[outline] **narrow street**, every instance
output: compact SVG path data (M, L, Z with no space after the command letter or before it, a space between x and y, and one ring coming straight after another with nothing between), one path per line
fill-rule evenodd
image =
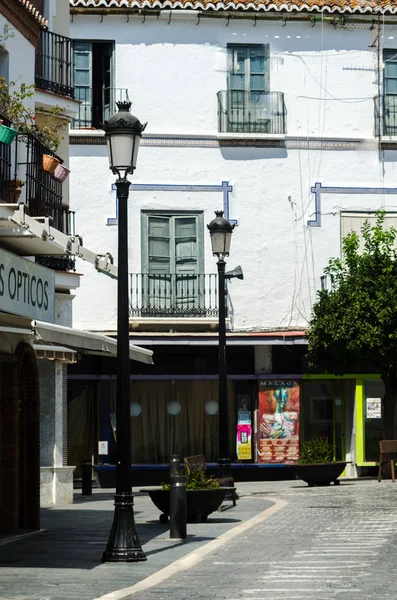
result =
M270 490L249 496L263 498L270 494L286 500L289 504L269 519L223 546L190 570L180 573L147 591L130 596L145 600L179 599L252 600L314 600L396 598L395 570L397 545L397 485L387 481L380 483L373 481L348 482L336 487L310 488L300 482L268 483Z

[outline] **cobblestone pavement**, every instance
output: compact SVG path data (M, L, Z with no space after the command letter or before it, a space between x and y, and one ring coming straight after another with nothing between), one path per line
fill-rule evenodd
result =
M159 513L146 496L136 498L136 520L141 541L148 558L147 562L127 564L100 564L100 557L105 546L113 515L112 493L97 491L92 498L83 498L77 493L75 504L44 510L42 526L46 531L6 544L0 544L0 600L93 600L120 589L111 600L210 600L362 600L397 599L396 568L397 538L397 483L368 481L343 481L339 487L309 488L300 481L242 483L237 485L240 496L237 507L209 516L208 523L188 525L188 538L185 543L170 540L168 527L158 522ZM257 524L225 542L225 537L231 534L253 517L258 520ZM276 498L283 499L288 504L273 514L272 500ZM225 543L204 555L217 538ZM259 522L260 514L268 508L269 518ZM136 589L136 585L147 586L146 590Z
M100 562L102 553L105 548L113 517L113 492L109 490L94 490L92 497L83 497L76 492L74 505L62 505L42 510L41 526L43 531L8 543L0 542L0 600L92 600L110 592L133 585L209 542L270 506L272 502L263 497L259 500L249 496L232 508L232 504L224 504L225 510L221 513L216 512L209 516L207 523L188 524L188 538L183 542L169 539L169 526L159 523L159 512L147 495L138 494L135 500L135 516L139 537L147 557L147 562L113 564Z
M259 499L268 493L288 501L288 505L272 517L217 550L193 568L178 574L148 590L127 597L142 600L197 600L201 599L224 600L361 600L397 598L396 568L397 538L397 485L387 481L347 481L336 487L310 488L297 482L269 483L267 489L251 496Z

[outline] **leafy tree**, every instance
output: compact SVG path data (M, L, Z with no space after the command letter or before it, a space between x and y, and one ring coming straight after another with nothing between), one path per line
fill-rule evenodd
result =
M385 387L385 392L382 402L382 439L396 439L397 369L397 255L396 244L397 230L393 228L384 230L385 211L378 211L376 223L372 228L367 220L362 227L363 247L361 251L359 236L353 231L343 239L343 260L332 258L324 272L331 280L331 290L319 290L317 301L313 308L308 337L309 342L308 353L309 363L325 371L340 375L352 371L359 364L380 373Z

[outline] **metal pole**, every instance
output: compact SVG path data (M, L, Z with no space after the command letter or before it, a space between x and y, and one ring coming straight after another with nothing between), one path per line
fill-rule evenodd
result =
M133 562L146 560L135 527L133 508L133 499L131 483L131 441L130 418L130 370L129 347L129 310L128 287L128 199L130 182L126 179L118 179L116 183L118 202L118 308L117 335L117 403L116 410L117 420L116 424L117 446L116 487L114 519L106 549L102 557L102 561L121 562Z
M219 465L218 477L231 477L230 465L229 448L228 419L228 401L227 378L226 351L226 322L225 299L225 268L226 264L224 260L220 258L217 264L218 270L219 288L218 292L219 296L219 314L218 337L218 363L219 385L219 457L218 461Z
M179 475L171 474L170 479L170 539L186 539L186 534L187 509L186 486L186 475Z

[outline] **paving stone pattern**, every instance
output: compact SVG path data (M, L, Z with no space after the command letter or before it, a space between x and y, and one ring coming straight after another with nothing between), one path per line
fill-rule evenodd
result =
M100 562L102 553L105 548L113 517L113 492L96 489L91 497L82 497L80 493L75 493L75 504L59 506L42 510L41 526L45 531L8 543L0 542L0 600L92 600L115 590L133 585L187 554L211 541L226 531L269 507L272 503L263 497L259 502L254 498L248 498L233 508L230 503L224 505L224 512L210 514L207 523L188 524L188 536L184 543L169 539L169 526L160 524L158 519L160 514L147 495L138 494L135 500L135 515L139 537L148 559L146 562L113 564Z
M290 503L271 518L220 548L193 568L165 581L160 585L130 597L139 600L205 600L361 600L397 598L396 568L397 540L397 483L369 481L349 481L335 487L309 488L299 482L269 483L267 492L286 500ZM263 492L252 496L258 498L268 495Z

